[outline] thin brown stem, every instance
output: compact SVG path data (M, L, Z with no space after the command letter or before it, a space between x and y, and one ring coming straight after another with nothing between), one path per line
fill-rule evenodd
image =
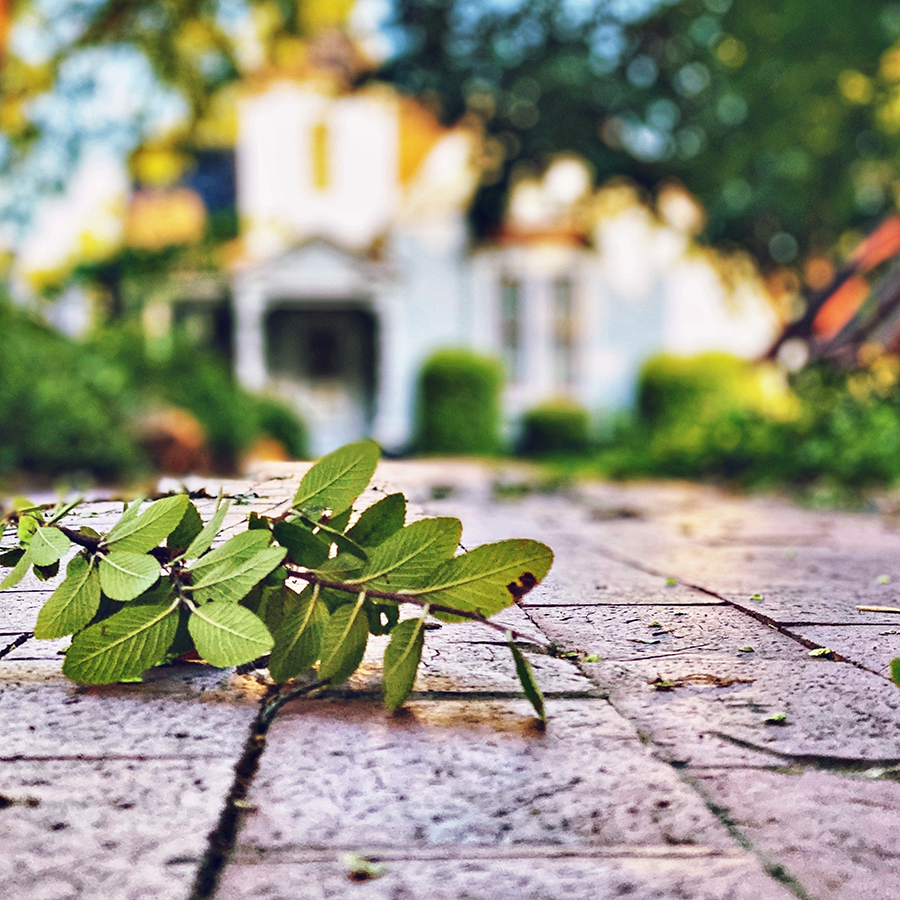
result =
M549 653L554 652L552 647L537 641L533 638L507 626L491 621L478 611L464 610L436 603L418 596L401 592L393 592L376 589L363 588L367 597L373 599L382 599L400 603L408 603L421 607L427 607L429 612L439 612L476 622L498 631L543 647ZM348 593L359 594L362 586L324 579L312 572L288 567L291 575L321 588L333 589Z

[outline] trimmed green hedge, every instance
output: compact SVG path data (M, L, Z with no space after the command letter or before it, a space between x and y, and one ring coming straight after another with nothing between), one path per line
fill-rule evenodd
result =
M499 451L501 418L500 395L503 380L500 364L493 359L465 350L452 349L436 352L423 365L418 381L415 437L414 445L417 452L435 454L492 454Z
M590 448L590 417L587 411L572 401L560 399L542 404L526 412L522 419L518 450L522 455L539 456L558 454L572 454L583 453Z

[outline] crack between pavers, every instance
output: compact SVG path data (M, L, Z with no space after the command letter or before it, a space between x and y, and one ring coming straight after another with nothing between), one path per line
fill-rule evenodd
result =
M214 897L222 873L233 851L245 808L246 798L266 745L267 733L278 707L273 707L272 701L277 694L278 687L273 685L266 693L253 720L241 755L235 767L234 778L215 827L208 835L206 849L201 859L187 900L210 900Z
M745 606L708 588L684 579L678 578L678 583L692 590L717 599L723 604L751 617L804 647L808 649L820 649L821 645L791 630L789 626L772 618L759 610ZM602 545L596 545L596 549L602 556L636 570L656 577L667 578L671 576ZM832 650L829 657L830 661L846 663L856 668L874 675L887 681L892 681L889 675L842 654Z
M795 766L832 772L836 774L844 773L863 772L881 769L898 769L900 765L900 757L873 758L853 757L844 757L833 755L792 753L773 749L718 731L710 731L709 734L729 742L744 749L776 757Z
M520 844L508 846L481 846L444 844L439 846L387 847L375 845L356 845L317 847L289 847L273 849L252 845L244 845L233 855L233 862L242 865L264 865L322 863L334 863L340 853L355 853L375 862L482 860L487 861L565 859L632 859L653 860L746 859L745 855L738 850L692 845L616 845L585 847L564 846L557 844Z
M0 650L0 659L6 656L13 651L24 644L33 637L33 632L27 632L19 635L15 640L5 647Z
M651 733L645 730L616 704L610 695L607 700L617 714L634 728L643 743L651 747L659 759L671 766L680 780L697 795L709 811L724 828L740 849L757 860L767 875L779 883L799 900L815 900L804 888L797 878L782 864L772 859L752 842L726 809L717 804L699 781L688 773L686 769L657 742ZM746 609L716 592L695 584L679 579L679 583L690 589L714 598L723 604L749 614L779 631L777 625L755 610ZM672 577L601 545L594 545L600 554L611 560L656 577L667 578ZM582 674L596 682L578 661L570 660ZM544 633L538 624L528 613L527 608L519 606L539 632ZM797 640L796 635L786 634L792 639Z

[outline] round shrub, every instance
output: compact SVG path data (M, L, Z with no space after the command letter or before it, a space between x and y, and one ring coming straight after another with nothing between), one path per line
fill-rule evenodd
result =
M502 377L500 365L493 359L465 350L444 350L434 354L424 363L418 380L415 449L422 453L445 454L490 454L500 449L500 395Z
M521 435L519 441L519 450L522 454L536 456L556 454L571 454L585 452L589 447L590 416L587 411L574 402L566 400L557 400L542 404L524 414L521 424Z
M677 423L683 425L699 420L711 420L733 411L753 408L758 405L760 391L759 380L753 366L749 361L722 352L711 352L688 357L663 354L652 357L642 366L639 376L637 396L637 409L640 419L649 425L656 426Z

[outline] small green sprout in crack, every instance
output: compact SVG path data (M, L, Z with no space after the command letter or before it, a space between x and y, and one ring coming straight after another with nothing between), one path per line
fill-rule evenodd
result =
M597 663L603 660L600 654L593 653L595 654L589 654L585 656L583 661L586 663Z
M892 579L890 575L883 574L877 577L877 583L883 585L887 585L892 583Z
M666 587L676 587L679 583L678 579L674 577L668 577L666 580Z
M751 653L755 652L752 646L747 645L740 648L738 652L743 653Z
M760 602L764 600L763 594L759 593L755 593L750 596L750 600L756 602Z
M808 656L815 658L834 659L834 651L827 647L822 647L810 650Z
M900 658L895 658L891 660L890 667L891 678L898 687L900 687Z
M660 622L659 622L655 620L651 622L650 622L647 627L650 628L658 628L662 627Z
M764 720L764 724L776 726L785 726L789 724L787 720L787 713L782 711L769 716Z

